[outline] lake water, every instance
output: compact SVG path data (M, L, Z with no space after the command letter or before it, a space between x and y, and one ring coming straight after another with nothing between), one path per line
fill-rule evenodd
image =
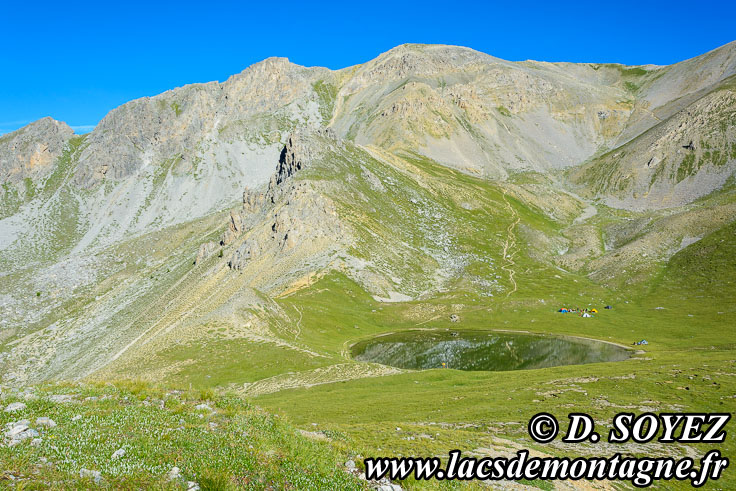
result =
M356 343L352 348L352 355L356 360L383 364L405 369L422 369L447 368L472 371L503 371L541 368L564 365L583 364L627 360L634 352L610 343L577 338L534 334L489 331L451 330L412 330L377 337Z

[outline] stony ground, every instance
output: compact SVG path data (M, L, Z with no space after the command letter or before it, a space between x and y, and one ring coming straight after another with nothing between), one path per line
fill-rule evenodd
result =
M2 427L2 442L0 446L0 481L4 487L62 489L96 487L112 488L213 489L247 488L252 489L328 489L364 489L369 485L360 479L349 454L335 449L321 433L305 436L279 419L265 414L237 397L218 396L211 392L201 393L159 390L143 384L123 383L99 385L50 385L3 392L0 401L0 423Z

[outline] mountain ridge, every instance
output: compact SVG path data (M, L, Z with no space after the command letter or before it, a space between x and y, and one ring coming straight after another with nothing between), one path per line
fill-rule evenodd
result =
M304 345L278 330L293 321L278 301L339 273L374 302L409 303L455 295L473 295L491 302L536 291L535 275L567 284L582 282L589 288L618 290L624 281L643 289L675 253L733 222L734 215L731 177L736 167L732 85L721 77L734 69L733 43L675 69L504 61L472 50L447 46L400 46L368 62L337 71L294 65L284 58L265 59L220 83L194 84L130 102L110 112L90 134L78 136L65 125L47 118L0 139L1 175L6 176L0 197L0 262L7 285L0 290L6 380L83 377L118 369L131 374L145 359L156 360L179 335L195 343L206 322L224 325L236 338L255 340L306 358L313 369L323 354L315 345ZM35 154L16 152L15 147L45 148L43 126L57 136L41 174L28 165ZM712 74L695 74L689 84L676 83L691 64L719 66ZM656 116L646 97L667 92L675 95ZM627 130L647 128L627 141ZM539 295L555 302L544 288ZM693 139L698 148L683 149Z
M122 113L133 111L133 117L138 125L145 125L146 119L154 119L164 117L169 118L165 111L168 106L178 118L185 109L187 101L202 106L199 111L208 109L221 117L208 123L208 118L203 118L201 113L197 119L187 121L188 125L196 125L200 126L199 132L188 136L179 132L170 133L173 129L169 129L169 135L148 131L145 135L149 141L164 136L183 139L178 148L188 148L201 143L202 139L206 139L209 131L222 131L222 122L223 116L219 115L220 111L214 106L220 106L225 109L232 101L226 101L229 96L234 96L242 106L238 109L242 112L258 113L275 110L277 106L283 108L296 99L300 99L303 103L306 96L307 100L311 95L314 100L313 94L307 94L308 90L303 85L295 87L293 82L305 77L313 83L318 81L318 77L324 78L328 85L333 84L339 91L340 97L344 98L354 94L361 84L362 77L366 70L374 70L379 69L383 75L382 83L386 83L385 69L380 69L390 62L397 64L396 69L400 71L395 76L397 80L411 78L413 71L412 64L420 63L428 72L438 74L441 67L446 64L446 57L454 58L456 65L458 56L462 59L462 67L468 64L481 63L485 66L497 64L502 66L513 67L518 70L523 70L523 65L531 65L536 67L535 73L540 67L553 66L558 72L562 65L567 67L574 66L578 75L565 72L560 72L566 77L573 77L568 79L580 82L591 78L590 67L596 66L595 70L600 70L601 66L606 70L611 70L606 67L614 67L623 73L628 71L645 70L640 66L627 67L623 65L613 64L593 64L579 63L575 64L528 61L520 62L509 62L468 48L444 45L401 45L381 54L374 59L364 63L334 71L323 67L304 67L291 63L286 58L272 57L257 63L237 74L232 75L224 82L211 82L186 85L155 96L133 100L111 111L97 126L90 134L90 139L93 147L99 145L105 148L115 147L118 152L124 152L115 159L126 161L122 163L106 162L104 155L106 151L101 149L96 151L91 149L87 152L95 152L96 160L102 160L95 169L87 169L83 175L78 177L78 182L88 186L95 180L95 176L111 171L113 176L117 178L130 174L132 167L141 166L142 161L146 161L144 144L133 136L129 136L137 141L133 142L134 149L124 141L111 142L98 135L98 133L121 132L131 132L129 128L117 126L124 123L125 118ZM667 100L678 99L703 89L703 85L710 86L719 82L730 73L736 73L736 58L733 53L734 43L730 43L701 56L670 65L654 69L655 72L665 70L664 79L659 74L655 80L650 82L641 98L656 106L652 109L643 108L638 111L644 114L639 115L639 124L635 125L637 134L650 127L658 121L647 116L652 110L656 111L663 103L661 99L667 91L661 87L667 86L666 80L678 77L680 72L685 71L689 73L693 72L691 65L707 63L720 63L722 73L708 72L713 74L706 80L691 88L689 92L678 95L677 90L674 95L670 94ZM338 112L334 108L321 118L311 118L312 124L325 124L325 120L329 119L329 124L339 130L340 135L344 137L351 137L350 128L354 123L347 114L348 121L341 123ZM252 107L252 101L262 100L266 93L262 92L264 85L275 82L282 80L282 85L275 88L274 94L284 94L286 87L291 91L292 97L282 97L272 106L262 106L262 102L258 102L256 105L260 104L263 111L259 111L257 107ZM493 151L488 149L482 142L478 143L477 139L460 134L458 143L451 145L452 150L458 150L458 144L474 148L473 155L486 160L496 158L488 155L493 155ZM467 95L464 91L450 95L455 98L457 103L471 106L469 111L466 107L465 112L476 116L480 115L484 120L488 121L488 114L482 114L483 110L467 100ZM524 159L524 157L513 157L509 155L501 155L501 160L506 163L501 165L501 169L497 168L494 172L496 177L504 177L507 172L503 168L515 168L514 160L518 158ZM596 149L591 147L586 150L581 149L582 153L578 153L570 160L564 160L564 166L576 165L581 163L588 157L592 156ZM514 106L521 102L520 111L531 109L522 101L507 100L506 106L497 100L496 104L504 110L509 110L513 115L517 110ZM168 158L177 153L177 148L166 148L165 142L161 142L162 149L153 149L163 158ZM459 133L451 124L448 128L436 128L433 132L439 135L447 135L447 132ZM619 140L618 144L624 143L635 136L626 130L627 122L621 130L625 132ZM404 146L414 146L418 145L427 149L432 143L414 141L414 134L410 140ZM223 91L232 86L241 88L246 92L235 90L224 95L224 99L216 94L217 89ZM158 111L150 109L142 112L136 106L149 105L153 101L159 105ZM428 125L422 115L417 115L418 123L423 125L423 129L432 129L432 125ZM636 116L636 107L626 109L622 107L615 110L621 112L622 108L626 117L626 111L634 110L632 114ZM618 83L615 78L611 78L608 74L609 81L604 83L604 86ZM449 108L445 108L446 117L457 117ZM465 158L463 163L460 168L471 168ZM334 106L341 106L339 100L329 101ZM370 135L369 139L375 139L375 131L368 130ZM452 72L461 71L460 66L452 66ZM250 111L241 104L250 102ZM447 150L436 150L442 153L442 157L446 157ZM618 97L626 94L620 92L611 95ZM502 127L496 124L497 129L492 131L503 131ZM434 101L442 105L443 97ZM183 153L185 158L192 158L188 155L191 151ZM82 160L89 160L89 155L83 155ZM668 117L672 111L670 109L663 117ZM309 121L309 115L301 114L302 120L305 116ZM581 76L580 69L586 72L585 76ZM531 131L530 127L518 130ZM549 155L549 147L543 152ZM426 93L418 96L421 100ZM284 77L289 81L284 85ZM601 107L601 111L606 111L606 107ZM377 131L386 132L379 127ZM297 115L291 114L291 120ZM671 77L669 72L676 72ZM503 73L494 74L502 77ZM177 100L178 97L184 99L184 101ZM317 100L317 104L321 106L326 104L321 104ZM457 86L462 89L463 83ZM347 76L347 80L340 80ZM652 87L659 87L656 91ZM611 144L617 145L613 140ZM513 106L507 108L507 104ZM164 114L158 114L164 110ZM555 134L557 138L561 134ZM298 94L293 93L296 89ZM538 127L540 122L535 123ZM596 143L599 147L601 142ZM633 116L629 115L628 120ZM392 80L391 75L388 80ZM432 89L429 87L424 90ZM460 163L455 162L456 166ZM223 117L227 119L228 115ZM652 120L647 122L648 118ZM440 66L436 66L439 62Z

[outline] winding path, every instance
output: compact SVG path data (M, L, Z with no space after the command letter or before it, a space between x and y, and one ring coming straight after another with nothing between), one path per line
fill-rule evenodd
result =
M507 192L504 188L503 193L503 199L515 219L509 226L507 230L507 237L503 249L503 257L506 262L506 264L500 268L509 273L509 280L513 286L513 288L507 292L507 298L513 293L517 291L517 284L514 277L517 272L511 267L515 265L513 259L513 254L509 254L509 250L516 246L516 238L514 233L514 229L520 220L517 212L510 204L506 197Z
M299 314L299 318L296 325L297 329L294 338L296 341L301 333L301 323L303 316L301 309L299 309L295 304L294 307L297 311Z

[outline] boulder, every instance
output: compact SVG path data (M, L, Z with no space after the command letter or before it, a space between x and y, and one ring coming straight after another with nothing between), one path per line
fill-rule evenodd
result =
M96 484L98 484L101 482L102 478L101 472L99 471L82 468L79 475L81 479L89 478L93 479Z
M36 425L41 426L46 426L50 428L57 426L55 422L51 419L47 417L38 417L36 420Z
M55 394L48 397L51 402L58 403L65 403L72 402L73 398L73 396L72 395L64 394Z
M19 402L15 402L10 404L6 407L4 411L7 412L15 412L24 410L27 407L25 403Z
M21 424L19 423L14 425L7 431L3 434L8 438L13 439L18 439L21 434L29 430L28 424Z

